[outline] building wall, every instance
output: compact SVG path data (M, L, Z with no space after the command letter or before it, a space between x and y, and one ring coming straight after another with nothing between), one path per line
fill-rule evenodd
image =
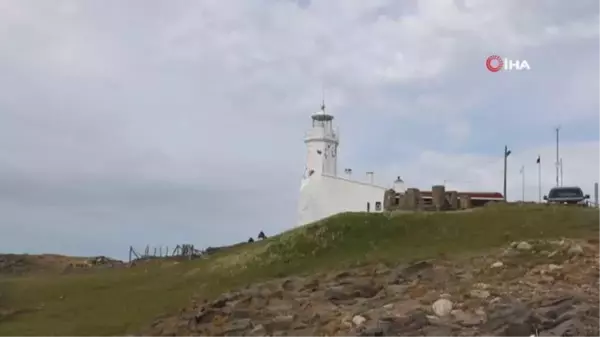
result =
M358 212L367 212L367 203L370 203L370 212L376 212L376 202L381 202L381 207L379 212L383 211L384 194L387 188L366 183L354 181L338 177L323 175L314 175L303 182L300 193L299 204L299 213L297 225L300 226L319 220L338 213L351 211Z

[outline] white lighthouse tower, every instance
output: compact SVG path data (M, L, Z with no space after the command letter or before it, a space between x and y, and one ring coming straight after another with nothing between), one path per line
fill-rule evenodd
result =
M307 152L305 171L303 177L302 186L313 177L323 175L337 177L337 148L339 144L339 139L337 133L334 129L332 123L334 117L325 111L325 104L323 103L320 110L312 115L312 128L306 134L305 141Z
M339 134L332 124L334 118L331 114L327 113L323 104L317 113L312 114L312 128L307 132L304 140L307 152L305 169L300 189L297 225L301 226L343 212L359 211L375 212L382 211L383 199L386 188L374 185L373 183L360 182L337 176L337 156L339 141Z

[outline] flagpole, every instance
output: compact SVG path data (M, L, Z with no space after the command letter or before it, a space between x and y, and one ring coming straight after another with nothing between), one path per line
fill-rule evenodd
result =
M511 153L512 152L508 149L507 145L505 145L504 154L504 163L503 182L503 197L505 203L507 200L507 158Z
M524 204L525 200L525 175L524 164L521 169L522 177L522 201Z
M538 154L538 161L537 159L538 169L538 202L541 203L542 197L541 198L542 193L541 178L541 158Z
M563 161L561 157L560 159L560 185L562 188L563 184Z
M560 126L559 126L555 128L556 132L556 160L555 164L556 168L556 185L557 187L560 186L559 183L559 136Z

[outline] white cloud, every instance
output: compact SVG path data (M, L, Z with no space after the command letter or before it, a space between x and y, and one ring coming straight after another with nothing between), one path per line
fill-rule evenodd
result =
M0 0L0 191L0 210L5 216L0 244L8 250L34 248L85 254L93 239L121 237L109 249L117 251L131 244L175 244L188 239L201 246L243 239L261 229L274 233L294 223L296 196L304 159L302 137L325 89L327 103L342 131L341 166L377 171L377 179L390 182L399 172L409 182L425 186L445 180L471 179L470 189L502 189L501 151L506 141L515 149L510 159L509 196L520 195L519 164L535 160L538 151L546 159L553 149L552 126L564 125L565 180L586 186L598 178L598 2L532 1L307 1L201 1L136 1L121 3L48 2ZM533 69L526 73L490 74L483 65L490 53L529 61ZM535 181L529 178L528 196L535 197ZM544 181L552 181L551 167L544 166Z

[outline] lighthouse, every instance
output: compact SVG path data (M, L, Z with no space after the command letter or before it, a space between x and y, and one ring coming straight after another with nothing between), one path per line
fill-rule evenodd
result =
M334 116L326 111L324 102L318 112L311 114L312 126L306 133L304 139L306 146L306 162L300 188L297 225L299 226L313 222L341 212L358 211L378 212L382 211L382 202L386 188L375 185L373 181L367 182L361 182L337 176L337 163L339 140L339 132L333 125Z
M315 176L325 175L334 177L337 176L337 149L339 142L337 132L333 127L333 116L325 111L325 104L323 103L320 110L311 116L312 122L312 128L307 131L304 141L306 145L307 154L305 170L303 180L308 180Z

